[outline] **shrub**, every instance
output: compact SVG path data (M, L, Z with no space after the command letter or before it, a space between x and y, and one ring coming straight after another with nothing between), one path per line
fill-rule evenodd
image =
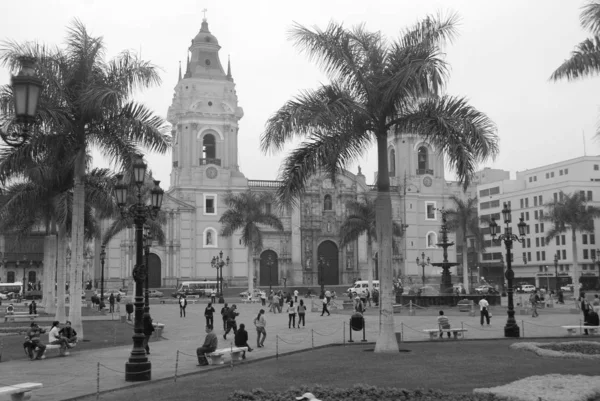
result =
M229 396L228 401L285 401L294 400L299 396L307 392L314 394L320 401L495 401L499 399L491 394L468 394L446 393L435 390L410 390L388 387L390 388L383 388L362 384L358 384L350 388L333 388L319 385L309 386L292 387L282 392L272 391L267 391L261 388L254 389L250 391L236 391Z

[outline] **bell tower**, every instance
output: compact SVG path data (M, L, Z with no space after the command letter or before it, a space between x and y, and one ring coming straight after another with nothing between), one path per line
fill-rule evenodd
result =
M219 58L220 46L216 37L210 32L206 18L203 18L200 30L191 42L188 53L185 74L181 77L181 67L171 106L168 111L167 119L172 125L173 147L172 160L171 187L197 187L214 186L219 187L245 185L246 179L239 170L238 159L238 122L243 116L243 109L239 107L234 81L231 74L231 66L229 60L226 73Z

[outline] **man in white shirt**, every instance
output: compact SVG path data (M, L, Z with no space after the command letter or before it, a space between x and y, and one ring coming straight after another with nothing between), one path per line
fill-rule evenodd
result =
M295 290L294 291L294 302L297 303L298 303L298 299L299 293L297 289Z
M490 320L489 313L488 308L489 310L489 304L485 297L484 297L479 301L480 311L480 323L483 327L484 321L484 316L488 325L490 325Z

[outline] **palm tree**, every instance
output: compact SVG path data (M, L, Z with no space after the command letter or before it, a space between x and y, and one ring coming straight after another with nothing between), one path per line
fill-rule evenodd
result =
M539 220L550 222L554 225L546 234L546 243L548 243L554 238L571 229L571 236L573 260L573 276L574 294L579 294L577 238L575 232L588 233L594 233L594 219L600 217L600 208L594 206L588 205L585 196L576 192L572 194L567 194L560 191L560 200L549 202L544 205L547 209L547 213L542 216Z
M342 224L340 231L340 246L344 246L358 239L362 234L366 235L367 243L367 258L368 280L369 290L372 291L373 269L372 261L374 257L373 248L373 242L377 242L376 217L376 210L375 201L365 196L363 199L350 201L346 203L346 209L349 213ZM401 225L394 221L393 224L393 235L399 237L403 236L403 230Z
M279 171L283 184L277 191L278 200L283 204L297 202L311 176L322 169L334 178L348 163L354 162L375 143L378 155L376 214L377 237L379 241L379 260L382 266L380 316L380 331L374 351L397 353L397 342L394 334L392 268L392 215L388 161L388 140L390 136L417 135L447 155L448 164L456 170L458 178L465 186L469 185L478 162L496 154L498 150L494 124L487 116L469 105L466 99L442 95L448 72L448 64L443 60L442 45L455 36L457 17L451 14L448 18L428 16L411 28L403 31L398 39L389 42L378 32L369 32L362 26L347 30L341 24L330 23L326 30L311 30L296 24L291 33L291 37L299 48L321 65L332 81L314 90L304 91L294 99L285 103L267 122L261 141L263 151L282 150L285 144L296 137L307 137L306 141L288 155Z
M55 320L65 321L65 287L67 279L66 263L66 247L69 239L67 235L72 216L73 193L69 190L72 183L72 170L68 165L56 163L57 168L47 163L41 167L25 170L23 181L9 185L6 190L7 199L0 209L1 229L13 232L18 237L24 237L40 226L45 227L46 235L56 234L56 260L45 261L44 305L48 313L55 313ZM115 208L111 188L112 174L106 169L93 169L85 176L87 201L84 214L85 238L91 240L100 234L92 214L94 210L101 216L113 213ZM71 299L70 315L73 315L72 301L74 297L80 298L80 292L75 293L71 285L70 301ZM56 292L54 288L55 266L58 266ZM79 281L80 276L70 278L70 282ZM54 251L45 246L44 253ZM0 172L3 164L0 163ZM56 296L56 304L53 303Z
M580 22L583 28L589 30L593 37L586 39L577 45L570 58L564 61L552 74L550 80L557 81L566 77L569 81L596 75L600 72L600 65L597 60L600 56L600 1L595 0L589 2L582 7L582 11L580 15Z
M274 228L280 231L284 229L283 225L279 218L268 210L265 205L272 202L272 198L271 194L263 192L254 192L250 189L245 192L237 193L228 193L225 197L224 201L228 208L223 214L219 220L222 226L220 235L224 237L231 237L236 231L241 230L241 238L242 242L248 249L247 261L248 267L248 282L249 294L253 291L254 272L252 256L254 252L259 252L263 247L263 234L261 226L265 226Z
M468 198L466 201L454 195L449 198L454 204L454 208L445 210L447 221L447 226L449 231L454 232L462 236L463 255L462 259L463 277L463 287L468 293L470 290L469 284L468 269L467 251L468 249L467 238L469 235L475 237L476 248L480 251L485 250L484 245L483 234L479 224L480 220L478 214L477 204L478 200L477 197L473 198Z
M38 118L47 129L45 134L35 133L31 141L37 144L36 150L51 151L52 147L68 144L74 157L73 170L73 202L71 239L73 252L71 260L71 277L80 277L83 266L86 156L90 147L95 147L106 157L117 164L127 164L138 151L137 145L163 153L169 148L170 142L164 131L163 120L138 103L130 100L135 90L160 83L156 67L127 51L122 52L115 58L107 62L104 58L105 49L102 37L92 37L80 21L75 20L68 29L66 43L64 49L49 47L33 42L19 43L7 41L0 50L0 63L15 71L20 67L19 58L23 56L35 57L37 64L37 74L43 79L43 90L39 103ZM82 326L80 296L71 297L71 318L74 327L79 333ZM9 111L12 98L10 87L4 87L0 92L0 110ZM80 294L82 287L80 280L75 280L71 286L73 293ZM48 135L49 131L56 134Z

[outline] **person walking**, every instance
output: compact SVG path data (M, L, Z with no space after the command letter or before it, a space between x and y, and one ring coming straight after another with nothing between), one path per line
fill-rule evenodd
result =
M214 316L215 310L211 303L208 303L207 308L206 306L204 314L206 321L206 326L213 326L214 324Z
M222 317L223 325L223 330L226 331L227 329L227 320L228 316L229 308L227 303L225 303L220 312Z
M580 308L583 314L583 317L584 325L590 325L589 322L589 314L593 309L592 307L587 300L584 292L582 292L579 299L580 301ZM589 333L587 329L585 329L584 332L585 335L589 335Z
M328 303L328 301L326 297L323 297L322 300L322 312L321 316L323 316L325 312L326 313L330 316L330 312L329 312L327 307Z
M597 313L597 314L600 313L600 298L598 294L595 294L595 297L592 304L593 311Z
M205 355L214 352L217 348L218 344L218 340L217 336L213 332L213 326L206 326L205 330L206 334L205 341L201 347L197 348L196 352L198 360L198 366L204 366L209 365Z
M301 323L304 328L305 326L305 321L306 307L304 304L303 300L300 300L298 307L298 326L296 327L300 328Z
M150 353L149 343L151 335L155 331L154 326L152 323L152 318L148 315L144 315L143 319L143 323L144 343L143 341L144 348L146 352L146 355L149 355Z
M277 313L277 310L279 306L279 296L276 294L275 293L272 297L270 312Z
M267 336L266 329L266 320L264 316L265 311L262 308L254 320L254 324L256 328L257 334L257 348L264 347L264 342ZM262 339L260 338L262 334Z
M485 297L484 297L479 301L480 311L480 323L482 327L484 323L484 316L489 327L490 323L490 318L488 308L489 310L489 304Z
M299 291L296 289L293 294L294 294L294 301L297 305L298 303L298 301Z
M112 292L109 297L109 303L110 307L109 311L110 313L114 313L115 299L114 295Z
M262 306L265 306L266 304L266 293L263 291L261 291L260 296Z
M538 302L540 302L540 298L536 290L530 295L530 299L529 300L532 306L532 317L538 317L539 315L537 311Z
M30 315L35 314L37 314L37 306L35 300L32 300L32 301L29 306L29 313Z
M234 339L234 343L236 347L246 347L248 348L248 352L252 352L253 349L249 346L248 341L248 334L246 330L245 329L245 324L241 323L243 324L240 324L239 328L235 334ZM246 359L246 351L242 351L242 359Z
M279 301L277 307L278 305L278 312L281 313L282 313L284 301L284 295L280 290L279 295Z
M179 297L178 304L179 302L180 314L180 318L182 317L186 317L186 311L187 301L186 297L182 294L180 294Z
M296 319L297 307L294 305L294 301L290 301L289 305L287 309L288 317L288 328L290 329L293 328L291 327L296 328Z
M229 308L227 316L227 329L223 336L224 339L226 339L227 334L233 329L234 336L236 334L238 330L236 320L235 320L238 315L239 317L239 313L236 311L237 307L235 304Z
M366 292L366 302L367 302L369 307L373 306L371 304L371 293L367 287ZM366 307L366 304L365 305Z
M216 289L214 288L213 287L210 291L211 303L214 304L216 303Z

